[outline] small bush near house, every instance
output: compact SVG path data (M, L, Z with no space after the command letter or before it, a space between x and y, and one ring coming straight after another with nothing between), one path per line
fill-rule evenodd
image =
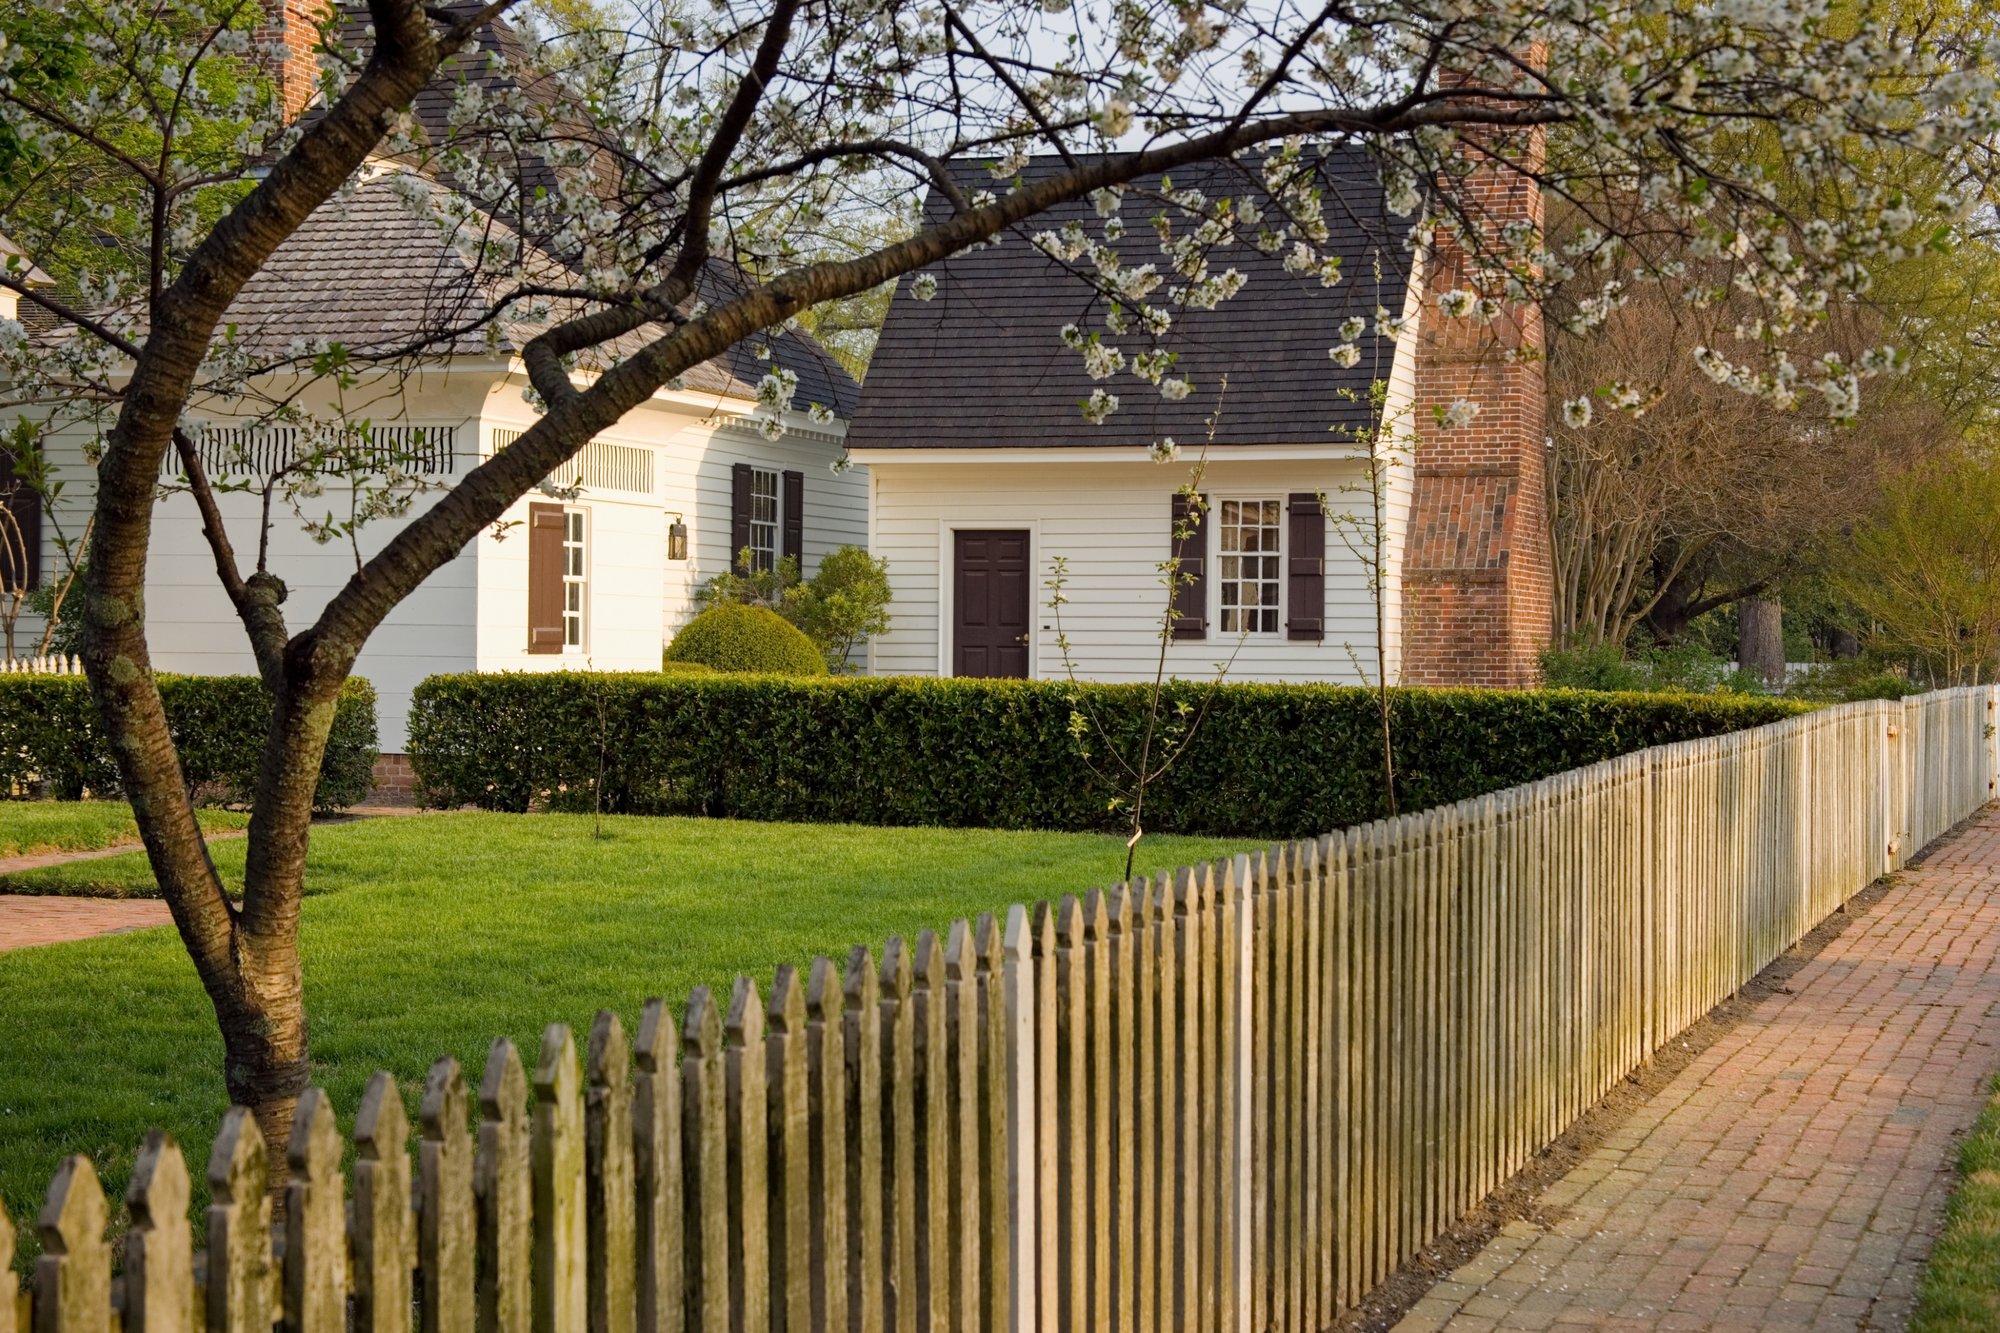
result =
M711 675L715 673L715 669L703 663L674 661L667 658L663 649L661 670L662 674L685 675Z
M1119 817L1075 739L1071 717L1087 707L1104 734L1126 746L1147 717L1147 687L1046 682L860 678L820 680L507 673L434 676L419 686L412 703L410 751L421 789L432 804L520 811L546 801L553 809L593 809L601 763L605 811L646 814L697 813L764 820L1078 830L1112 829ZM1358 688L1172 682L1165 706L1208 704L1192 745L1148 794L1147 831L1275 838L1313 835L1384 814L1374 695ZM1728 732L1806 711L1809 705L1769 698L1554 691L1399 690L1392 699L1401 809L1413 811L1488 792L1651 745ZM607 729L619 742L609 755L594 740Z
M86 679L76 676L0 675L0 789L40 781L52 796L73 801L83 795L114 796L120 792L116 768L100 729ZM222 804L246 802L253 792L271 706L260 680L249 676L211 677L162 675L157 681L187 782L204 798ZM342 688L315 798L315 808L326 810L355 805L369 794L377 751L375 692L367 680L352 679Z
M820 650L808 636L769 608L730 602L714 604L694 617L665 649L665 661L672 663L697 663L717 671L802 676L825 675L828 667Z
M780 558L770 570L756 570L750 549L739 552L738 567L752 572L723 571L701 585L695 597L703 608L734 603L769 608L806 633L821 650L830 669L837 674L853 670L852 659L862 642L886 632L890 622L887 609L894 598L887 563L857 545L844 545L826 553L811 580L801 581L799 564L793 557Z

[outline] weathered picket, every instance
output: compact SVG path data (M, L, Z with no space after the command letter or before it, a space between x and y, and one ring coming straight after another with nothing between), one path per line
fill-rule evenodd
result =
M0 1333L111 1333L288 1333L930 1333L1319 1329L1475 1204L1632 1069L1854 894L1996 793L1995 690L1979 688L1826 709L1748 732L1642 751L1516 789L979 920L778 972L767 996L741 978L726 1002L698 987L679 1014L650 1000L630 1041L619 1015L599 1013L582 1051L567 1026L549 1026L531 1072L504 1038L488 1051L475 1101L454 1058L430 1069L412 1128L396 1081L378 1073L354 1113L350 1169L337 1110L318 1089L304 1095L290 1142L273 1149L240 1107L227 1113L206 1165L211 1198L197 1255L187 1162L170 1136L149 1135L126 1188L127 1224L114 1254L106 1198L89 1158L65 1160L34 1223L40 1243L29 1292L14 1294L12 1227L0 1209ZM286 1162L283 1228L272 1235L271 1152Z

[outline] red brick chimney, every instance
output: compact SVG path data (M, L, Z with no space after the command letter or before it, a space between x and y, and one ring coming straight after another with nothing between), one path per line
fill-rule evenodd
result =
M272 73L287 120L294 120L311 104L318 91L320 67L319 46L321 29L332 9L332 0L264 0L264 19L254 35L258 45L284 46L284 56L272 59Z
M1546 410L1541 313L1534 303L1510 305L1492 322L1443 316L1436 298L1449 291L1474 289L1470 257L1463 243L1440 228L1423 262L1424 289L1416 357L1413 488L1403 579L1402 672L1406 684L1522 688L1539 683L1538 655L1549 645L1552 629L1551 557L1545 516ZM1512 223L1529 222L1539 235L1544 213L1538 184L1513 169L1487 162L1454 187L1458 211L1489 235ZM1539 166L1543 150L1540 130L1508 143L1523 165ZM1469 424L1441 428L1438 413L1464 399L1481 409Z

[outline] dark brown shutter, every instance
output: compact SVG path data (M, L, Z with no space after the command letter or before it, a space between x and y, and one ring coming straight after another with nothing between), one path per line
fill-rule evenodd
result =
M732 507L730 549L728 555L728 566L740 573L750 572L740 561L739 556L750 544L752 506L753 470L749 463L735 463L732 468Z
M803 570L803 474L798 471L784 471L781 482L781 512L782 524L780 557L789 557L799 562Z
M1206 637L1208 595L1207 586L1208 519L1206 497L1202 497L1201 512L1193 514L1189 498L1177 491L1172 497L1170 533L1173 556L1178 563L1173 598L1172 637L1176 640L1200 640Z
M1288 498L1289 522L1286 596L1288 604L1287 637L1292 640L1323 640L1325 605L1325 517L1318 496L1312 493L1293 493Z
M40 494L24 484L18 484L13 455L4 449L0 449L0 505L9 511L19 529L20 545L18 551L10 534L0 541L0 589L10 590L38 587L41 569L41 551L42 503Z
M532 654L558 654L564 649L564 564L565 516L562 504L530 504L529 535L528 619L529 623L528 652Z

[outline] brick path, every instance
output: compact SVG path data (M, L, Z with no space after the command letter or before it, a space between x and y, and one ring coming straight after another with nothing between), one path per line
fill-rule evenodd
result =
M157 900L111 900L0 894L0 952L170 924L171 918L165 903Z
M1412 1309L1399 1331L1579 1328L1747 1330L1791 1327L1894 1329L1905 1326L1950 1187L1956 1141L1983 1105L1982 1087L2000 1060L2000 807L1991 805L1799 971L1786 994L1769 996L1540 1199L1547 1228L1518 1220Z

